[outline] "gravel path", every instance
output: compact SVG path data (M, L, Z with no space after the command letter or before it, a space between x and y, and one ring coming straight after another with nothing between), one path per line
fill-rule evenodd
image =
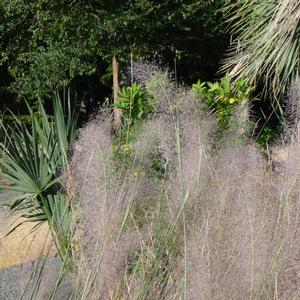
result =
M36 260L36 254L40 252L41 246L45 240L45 229L35 236L35 239L30 246L30 250L28 250L27 241L24 237L29 231L30 224L26 224L18 229L9 236L4 237L7 232L7 229L14 217L9 213L9 208L6 206L7 200L16 195L16 193L6 193L0 190L0 300L15 300L20 299L28 281L30 288L27 290L33 290L33 286L37 281L37 279L29 281L33 273L41 274L41 282L37 293L34 298L27 291L22 299L25 300L33 300L31 299L42 300L47 299L56 283L61 267L61 263L60 258L53 256ZM54 299L61 300L69 299L71 291L71 284L65 279L58 289ZM33 272L33 271L43 270L40 272Z
M34 299L41 300L47 299L56 284L61 267L61 260L57 257L53 257L42 260L33 262L28 262L21 265L5 269L0 269L0 300L16 300L20 298L26 287L27 282L29 282L27 289L22 299L30 300ZM69 299L72 291L71 284L68 279L64 279L57 290L54 299L59 300L65 300ZM36 286L37 278L30 280L30 277L34 270L37 271L42 270L41 275L41 282L37 293L34 298L30 293L34 288ZM45 263L42 268L43 261Z
M9 200L13 197L17 195L19 193L14 192L10 192L2 191L0 189L0 207L4 205L2 204L9 204L10 202Z

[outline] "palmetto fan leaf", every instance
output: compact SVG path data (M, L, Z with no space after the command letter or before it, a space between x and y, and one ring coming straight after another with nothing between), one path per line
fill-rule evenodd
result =
M43 222L47 221L51 229L56 235L58 241L61 254L65 255L66 246L66 231L62 230L60 223L65 223L69 213L68 202L59 183L59 177L61 170L67 167L67 158L69 146L73 141L74 135L76 116L70 111L70 102L66 113L57 94L53 101L54 107L54 115L51 117L47 115L40 101L38 113L34 113L28 105L28 109L31 120L30 125L22 123L17 116L13 116L14 120L11 124L0 122L0 135L1 141L0 145L2 154L1 163L1 177L6 179L10 182L11 186L0 185L0 189L12 190L18 192L18 196L10 200L12 210L16 211L26 220L23 222L36 222L37 226Z
M236 38L233 42L230 49L228 57L224 62L223 70L230 71L231 75L237 78L242 77L248 78L250 83L254 84L261 80L265 85L265 91L269 93L276 100L280 99L285 90L289 81L299 73L300 61L300 4L299 0L260 0L256 1L248 0L236 0L229 3L226 8L233 34Z

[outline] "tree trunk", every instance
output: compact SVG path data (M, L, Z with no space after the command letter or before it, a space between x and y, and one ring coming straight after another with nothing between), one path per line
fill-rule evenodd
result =
M115 106L118 101L119 89L119 84L118 73L119 66L117 60L115 56L113 56L113 62L112 60L113 68L113 99ZM118 130L119 126L120 128L121 120L121 110L116 108L114 108L114 124L115 130Z

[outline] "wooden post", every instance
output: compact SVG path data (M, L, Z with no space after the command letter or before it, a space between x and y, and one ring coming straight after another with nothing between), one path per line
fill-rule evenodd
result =
M118 101L119 87L119 78L118 80L119 66L117 60L115 56L113 56L113 62L112 60L113 68L113 100L115 105ZM114 126L117 131L120 126L121 124L121 110L116 108L114 108Z

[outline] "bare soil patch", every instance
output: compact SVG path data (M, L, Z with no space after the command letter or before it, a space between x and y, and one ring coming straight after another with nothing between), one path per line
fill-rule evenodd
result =
M14 226L25 220L12 215L4 209L0 207L0 268L6 268L34 260L41 256L53 255L56 253L54 244L47 224L43 224L33 232L31 232L36 223L27 222L23 224L10 234L7 237L6 235Z

